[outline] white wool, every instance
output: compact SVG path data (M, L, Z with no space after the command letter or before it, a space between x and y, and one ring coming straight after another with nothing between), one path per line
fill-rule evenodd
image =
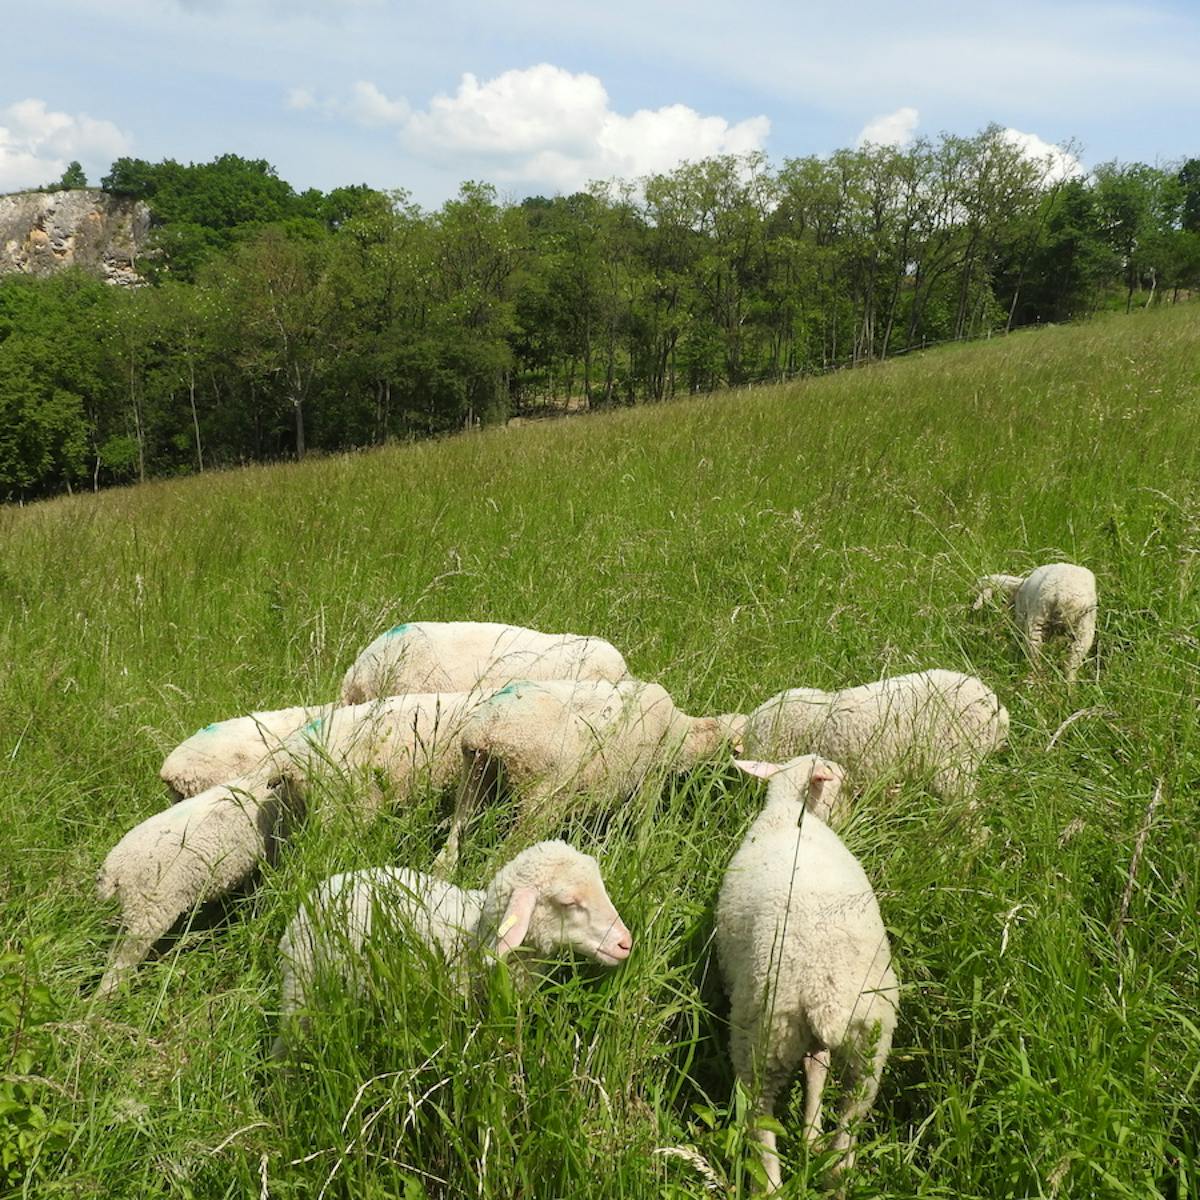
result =
M176 798L193 796L214 786L248 774L269 755L278 750L285 739L307 723L331 711L332 705L293 707L274 711L258 712L209 724L183 741L166 756L159 774Z
M390 937L416 937L437 950L452 967L460 987L467 987L470 965L517 950L550 956L563 948L613 967L628 957L633 941L607 894L596 860L561 841L544 841L527 848L499 870L485 890L464 890L422 872L400 868L378 868L334 876L317 887L289 924L280 943L284 1030L293 1016L311 1003L313 985L319 972L334 974L350 988L357 986L364 951L373 936L376 918L385 915ZM282 1035L275 1052L285 1049Z
M477 693L412 693L333 709L304 726L289 738L276 758L277 771L294 804L308 799L314 779L330 775L341 775L353 785L342 793L350 797L359 815L367 819L378 814L386 800L399 804L409 799L423 783L434 790L445 789L457 778L461 768L460 740L463 727L483 698Z
M342 703L355 704L383 696L414 692L490 691L518 679L622 680L629 675L623 656L611 644L599 638L572 634L547 634L527 628L491 622L426 622L403 623L385 632L367 646L346 673L342 686Z
M207 790L148 818L126 833L108 854L97 877L97 895L102 902L115 897L120 903L122 929L96 995L109 995L182 915L203 902L218 898L249 880L263 859L272 856L285 814L278 796L271 790L269 772L264 770Z
M748 715L743 730L745 754L776 761L811 752L841 763L854 787L899 776L924 778L941 795L967 795L972 791L981 759L1006 742L1009 715L992 690L974 676L943 670L928 670L832 692L806 688L790 689L771 697Z
M652 771L682 771L723 754L730 734L717 718L694 718L680 711L662 686L638 681L521 681L497 691L476 709L462 731L461 743L466 772L448 842L437 863L440 870L456 862L461 831L482 797L493 792L497 773L501 773L523 820L554 816L578 797L585 796L599 808L632 794Z
M819 1133L821 1092L833 1053L842 1061L844 1098L834 1146L843 1152L842 1167L850 1165L854 1122L871 1107L889 1050L896 1019L898 986L891 964L888 940L873 889L858 861L813 810L828 784L817 781L831 765L811 754L783 764L744 763L753 775L770 775L766 804L748 830L723 879L716 910L716 945L730 1000L731 1053L737 1076L758 1099L759 1111L772 1115L775 1101L795 1071L804 1065L806 1134L811 1142ZM781 1184L774 1134L761 1129L764 1163L773 1188Z
M272 854L287 832L280 824L280 815L299 816L305 809L314 779L330 772L341 772L355 785L337 794L350 797L362 818L376 816L386 797L394 803L408 799L423 781L444 788L456 775L462 762L458 738L464 719L480 698L460 694L427 694L392 698L347 708L324 708L244 776L213 787L143 821L123 837L106 858L98 882L100 899L119 898L123 931L99 991L110 993L179 917L201 902L219 897L251 880L264 857Z
M1098 605L1096 580L1092 571L1083 566L1067 563L1053 563L1038 567L1026 576L992 575L982 577L977 583L977 595L973 607L979 610L999 592L1012 607L1015 621L1031 663L1035 666L1039 663L1046 638L1059 635L1066 638L1068 646L1063 668L1065 677L1071 682L1075 679L1095 640Z

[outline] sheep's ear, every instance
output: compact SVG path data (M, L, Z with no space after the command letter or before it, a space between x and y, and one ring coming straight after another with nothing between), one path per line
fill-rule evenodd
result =
M977 596L972 606L972 611L977 611L981 609L992 599L993 591L992 587L982 587L979 591Z
M507 908L496 933L495 953L502 958L510 951L521 945L527 933L537 898L536 889L529 887L514 889Z
M781 765L752 760L733 759L734 765L744 773L757 778L770 779L781 770Z

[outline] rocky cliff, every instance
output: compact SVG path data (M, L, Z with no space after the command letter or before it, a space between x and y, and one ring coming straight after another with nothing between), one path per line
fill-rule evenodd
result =
M98 272L111 284L136 287L141 281L136 268L138 256L145 246L150 225L150 212L144 202L116 196L94 189L79 189L45 193L29 192L0 196L0 274L20 272L44 277L68 266L78 266Z

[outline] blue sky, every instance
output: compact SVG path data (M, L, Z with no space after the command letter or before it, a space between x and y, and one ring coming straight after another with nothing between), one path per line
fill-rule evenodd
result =
M409 3L379 0L41 0L24 36L11 40L0 82L0 192L45 183L78 158L94 182L118 154L199 162L225 151L269 159L298 188L356 183L409 190L422 205L438 205L466 178L488 179L508 195L574 190L590 178L631 177L711 153L763 149L774 161L871 140L900 142L914 134L973 133L991 120L1029 136L1033 150L1074 137L1086 165L1114 158L1162 163L1200 153L1200 0L1105 4L1050 0L817 3L614 0Z

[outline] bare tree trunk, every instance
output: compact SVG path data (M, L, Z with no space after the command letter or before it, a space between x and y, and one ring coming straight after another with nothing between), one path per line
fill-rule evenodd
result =
M196 406L196 387L194 362L189 359L189 398L194 432L199 474L204 472L204 466L201 437Z
M139 482L145 483L145 467L144 436L141 417L140 406L137 394L134 357L131 353L129 363L129 381L131 406L134 419L135 433L138 455Z

